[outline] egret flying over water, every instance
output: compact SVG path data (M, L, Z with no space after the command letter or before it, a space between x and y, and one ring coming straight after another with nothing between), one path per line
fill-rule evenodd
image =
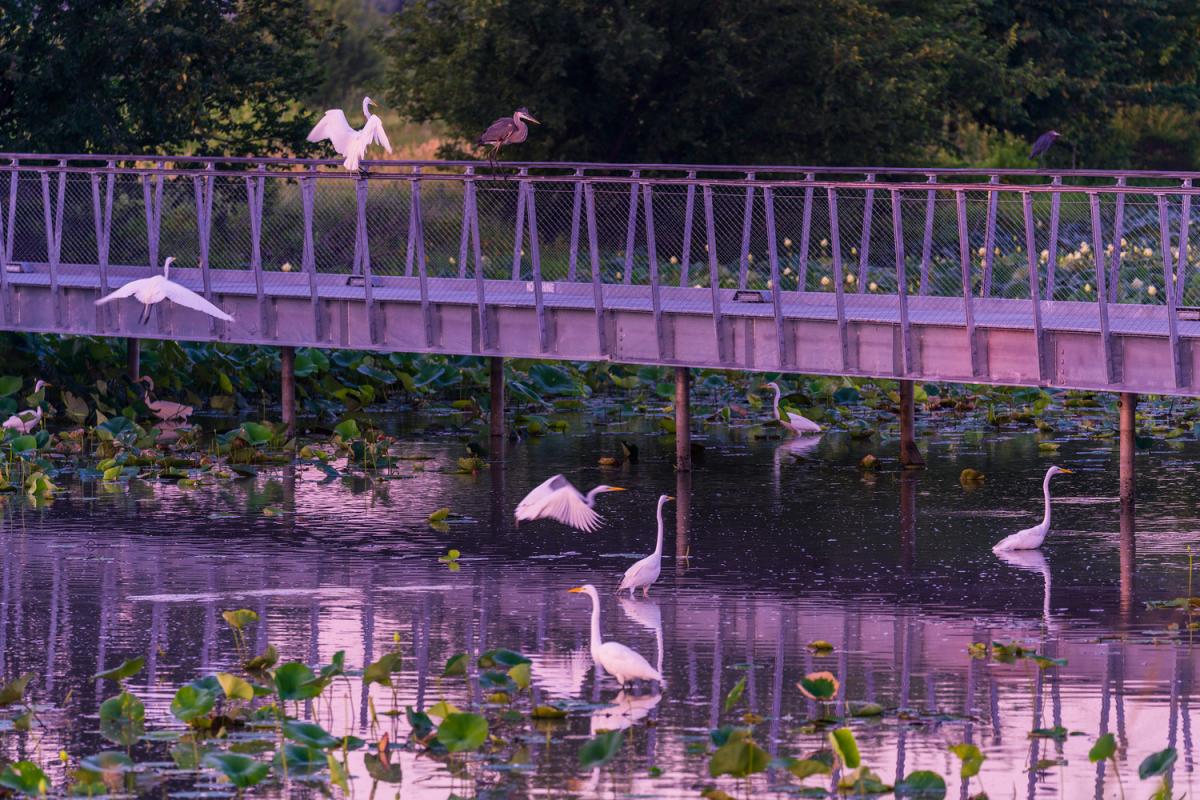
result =
M488 155L488 161L494 164L501 147L510 144L517 144L526 141L528 134L528 127L524 122L540 123L531 116L527 108L521 107L510 117L503 117L493 122L480 137L476 144L490 148Z
M345 157L344 166L347 170L354 171L360 169L359 163L364 157L369 146L374 143L382 147L389 155L393 151L383 127L381 119L370 111L370 105L379 105L368 97L364 97L362 105L363 115L367 119L362 129L356 130L351 127L344 112L340 109L329 109L306 137L309 142L318 142L328 138L338 154Z
M816 434L821 432L820 426L816 423L799 414L790 411L782 412L780 408L781 390L778 384L770 381L767 385L774 390L774 412L776 417L784 427L799 435Z
M1051 466L1046 472L1043 483L1043 488L1045 503L1045 508L1043 520L1039 525L1020 531L1005 538L993 547L993 552L999 553L1004 551L1021 550L1031 550L1040 547L1050 531L1051 521L1051 506L1050 483L1052 477L1057 474L1071 474L1072 470Z
M544 482L527 494L514 510L514 516L518 524L522 521L550 518L585 532L592 532L601 525L602 519L594 510L595 497L604 492L625 491L621 488L600 484L584 495L561 474L557 474Z
M196 293L179 284L169 280L169 269L175 258L171 256L166 258L163 268L163 274L129 282L106 296L95 301L95 305L101 305L117 299L133 296L145 306L139 321L144 324L148 322L152 306L164 300L170 300L179 305L199 311L227 322L232 322L234 318Z
M583 593L588 595L592 602L590 645L591 655L597 666L613 676L622 687L627 686L631 681L639 679L665 683L661 674L648 663L645 658L625 645L615 641L602 641L600 631L600 602L598 593L593 585L588 584L567 590L572 593Z
M626 571L617 591L620 592L628 589L631 597L637 588L641 588L644 596L648 595L649 587L659 578L661 571L663 539L664 532L663 513L663 506L674 498L665 494L660 496L657 507L657 532L656 547L652 554L638 561Z

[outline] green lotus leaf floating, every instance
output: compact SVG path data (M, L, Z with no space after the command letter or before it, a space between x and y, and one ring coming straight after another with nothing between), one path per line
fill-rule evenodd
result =
M582 767L588 769L598 767L608 763L619 753L623 740L623 731L618 730L601 733L584 743L579 752L579 760Z
M0 786L19 794L34 796L47 794L51 786L49 778L38 765L30 761L19 761L6 765L0 773Z
M488 724L485 718L479 715L471 713L455 713L446 717L437 730L437 741L451 753L472 751L479 748L487 738L488 732Z

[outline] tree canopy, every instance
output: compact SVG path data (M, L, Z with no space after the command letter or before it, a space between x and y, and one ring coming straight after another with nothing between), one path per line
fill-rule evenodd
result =
M628 0L605 5L575 0L411 0L396 17L389 44L391 100L414 119L441 119L463 143L471 142L490 121L524 104L546 124L522 146L522 157L642 161L720 161L854 164L913 162L957 146L961 130L982 128L1031 138L1054 126L1070 138L1075 151L1060 147L1052 157L1068 159L1082 153L1083 163L1137 157L1137 146L1113 147L1110 126L1124 107L1166 106L1194 114L1200 99L1196 70L1200 44L1200 6L1188 0L1108 0L821 0Z
M0 147L11 150L51 152L198 152L232 154L266 154L288 150L302 143L311 121L299 102L321 74L314 54L319 43L320 19L303 0L97 0L65 3L52 0L12 0L0 5Z

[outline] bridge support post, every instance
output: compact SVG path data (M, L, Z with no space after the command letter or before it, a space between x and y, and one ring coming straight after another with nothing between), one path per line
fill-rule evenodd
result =
M676 367L675 373L676 381L675 405L676 469L679 472L690 472L692 466L690 432L690 370L686 367Z
M296 435L295 356L295 348L287 346L280 347L281 375L281 395L282 417L288 439Z
M903 380L899 382L900 410L900 460L903 468L922 468L925 464L924 459L917 446L915 436L915 417L914 386L912 381Z
M1135 504L1135 487L1136 409L1138 401L1137 393L1121 393L1119 400L1119 492L1121 507L1132 512Z
M136 383L140 375L140 340L135 338L126 338L127 374L130 381Z
M496 450L502 447L505 440L505 397L504 358L499 356L489 357L490 377L490 436L492 449Z

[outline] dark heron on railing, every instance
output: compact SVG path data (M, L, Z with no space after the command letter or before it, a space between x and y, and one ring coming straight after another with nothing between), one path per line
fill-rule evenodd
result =
M488 160L494 166L500 148L505 145L524 142L528 135L528 127L524 121L540 124L536 119L531 116L527 108L521 106L512 116L498 119L482 134L477 143L482 146L489 147Z
M1048 151L1049 149L1061 135L1057 131L1051 130L1041 135L1035 142L1031 150L1030 159L1036 159Z

